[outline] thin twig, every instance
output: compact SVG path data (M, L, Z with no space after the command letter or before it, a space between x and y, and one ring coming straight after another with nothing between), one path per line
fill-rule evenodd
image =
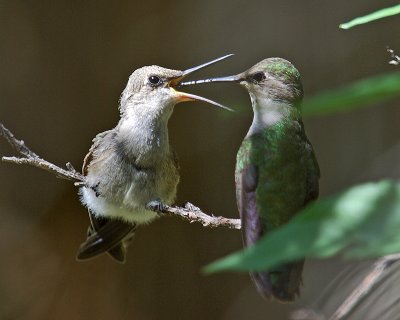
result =
M389 61L389 64L399 66L400 64L400 56L395 54L394 50L390 49L392 48L387 47L387 52L389 53L392 60Z
M85 176L84 176L75 170L71 163L66 163L66 169L61 168L45 160L40 157L26 146L23 140L16 139L12 132L5 127L1 122L0 125L0 135L4 137L8 142L19 154L23 155L23 157L2 157L2 161L17 164L28 164L50 172L57 177L75 182L74 186L81 187L86 185ZM172 206L168 206L164 205L162 211L153 210L162 215L171 216L177 216L190 222L190 223L197 222L201 223L205 227L225 227L233 229L241 229L241 224L240 219L231 219L209 215L203 212L198 208L188 202L184 207Z
M59 178L68 180L84 182L84 177L67 164L68 170L63 169L41 158L35 153L26 146L23 140L16 139L12 132L5 127L1 122L0 125L0 135L2 135L17 152L25 157L2 157L2 161L18 164L29 164L50 172L54 174Z
M232 229L241 229L241 223L240 219L230 219L220 216L208 215L203 212L197 207L188 202L182 207L170 206L165 206L161 212L166 215L174 216L178 216L183 219L187 220L191 223L197 222L201 223L205 227L209 227L213 228L218 227L226 227Z
M19 140L15 138L11 131L9 131L1 122L0 124L0 133L9 143L15 150L23 155L33 157L39 157L35 153L25 146L24 142L23 140Z
M341 320L348 316L354 309L357 305L373 288L378 282L386 269L394 262L400 259L400 254L394 254L386 256L379 259L374 263L373 268L364 278L363 280L352 292L329 319L330 320Z
M339 306L334 313L330 317L318 312L312 308L305 308L296 310L290 314L290 320L323 320L327 319L332 320L340 320L351 319L351 314L363 299L365 297L370 293L383 277L385 272L392 264L400 259L400 254L392 254L380 258L373 263L372 269L362 280L358 285Z
M292 312L291 312L290 316L290 320L325 320L324 316L320 314L319 314L314 310L306 308L302 309L299 309Z
M42 169L53 173L56 177L68 180L77 181L83 181L84 177L77 172L63 169L45 160L38 157L33 157L27 156L26 158L10 157L2 157L2 161L11 163L20 164L28 164Z

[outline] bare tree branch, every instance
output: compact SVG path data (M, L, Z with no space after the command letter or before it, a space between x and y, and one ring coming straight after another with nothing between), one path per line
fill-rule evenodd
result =
M323 315L318 314L315 310L314 310L306 308L302 309L299 309L292 312L291 312L290 316L290 320L326 320Z
M53 173L56 177L76 182L73 184L78 187L86 185L85 176L84 176L75 170L71 163L66 163L66 169L61 168L45 160L40 157L26 146L23 140L16 139L12 132L5 127L1 122L0 125L0 135L4 137L8 142L19 154L23 155L23 157L2 157L2 161L17 164L28 164ZM184 207L172 206L168 206L164 205L161 211L153 210L161 215L172 216L177 216L192 223L197 222L201 223L204 227L224 227L234 229L241 229L241 224L240 219L229 219L224 217L209 215L201 211L200 209L189 203L186 203Z
M0 133L18 153L22 154L24 157L21 158L17 157L2 157L2 161L18 164L29 164L48 171L54 174L59 178L69 180L83 182L85 178L74 169L73 169L71 165L67 165L68 170L63 169L41 158L35 153L28 148L25 144L23 140L16 139L12 132L5 127L1 122L0 124Z
M339 306L336 310L330 317L313 309L312 307L295 310L290 316L290 320L339 320L352 319L351 314L367 295L371 293L377 284L378 285L387 270L392 264L400 259L400 254L392 254L380 258L372 265L372 269L366 274L358 285Z
M205 227L226 227L232 229L241 229L241 223L240 219L230 219L220 216L208 215L201 211L200 208L196 207L191 203L187 202L183 207L169 206L165 206L161 212L166 215L174 216L178 216L183 219L187 220L191 223L197 222L201 223Z
M387 51L390 55L390 58L393 59L389 61L389 64L394 65L395 65L399 66L400 64L400 56L395 54L394 50L390 49L392 48L387 47Z
M0 132L1 134L9 143L16 151L28 157L28 156L33 157L37 157L39 156L26 147L23 140L17 140L14 136L11 131L9 131L1 122L0 125Z
M346 318L354 309L361 300L368 294L369 294L374 287L378 283L381 278L383 274L392 263L400 259L400 254L391 254L383 257L379 259L374 263L373 268L364 278L362 282L354 289L348 297L339 307L335 312L328 320L341 320Z

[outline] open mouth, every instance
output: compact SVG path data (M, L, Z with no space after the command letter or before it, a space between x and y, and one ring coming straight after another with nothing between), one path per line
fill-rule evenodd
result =
M234 110L230 108L211 100L197 95L181 92L174 89L175 87L183 85L187 85L187 83L193 84L197 84L196 81L193 81L182 83L182 80L187 76L198 70L202 69L227 58L233 56L233 54L229 54L216 59L194 67L193 67L181 72L183 73L177 77L172 78L168 81L170 89L173 95L177 100L178 102L191 101L202 101L216 106L233 112Z

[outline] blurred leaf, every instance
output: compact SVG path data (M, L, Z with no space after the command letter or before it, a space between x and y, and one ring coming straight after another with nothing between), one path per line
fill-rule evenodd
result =
M303 106L303 114L307 116L319 115L337 112L349 111L360 107L367 106L374 103L381 102L396 96L400 96L400 72L393 72L361 80L340 88L321 93L304 101Z
M361 17L356 18L346 23L340 24L339 28L344 29L348 29L353 27L357 25L364 24L369 22L387 17L398 14L400 13L400 5L395 5L395 6L387 8L382 9Z
M377 183L367 183L353 187L335 196L328 197L315 202L306 208L292 219L288 224L270 233L260 240L255 246L230 255L206 266L204 272L209 273L226 270L246 271L253 270L265 270L289 261L297 260L306 256L319 258L331 256L340 252L347 257L370 257L384 255L400 251L400 183L385 180Z

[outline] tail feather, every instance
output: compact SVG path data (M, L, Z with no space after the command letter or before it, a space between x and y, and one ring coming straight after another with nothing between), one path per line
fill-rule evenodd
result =
M116 261L120 263L125 263L126 259L126 254L127 252L126 247L123 242L122 240L121 242L114 247L108 250L107 253L108 254Z
M258 272L249 273L257 289L262 296L267 299L273 298L281 302L292 302L296 300L296 298L300 296L300 287L302 283L302 271L304 263L304 260L284 265L272 271Z
M87 260L100 254L106 252L119 263L124 263L126 258L126 249L134 234L135 225L122 221L96 217L89 213L90 221L90 225L88 229L86 242L82 243L78 251L77 258L79 260Z
M114 247L107 251L107 254L111 256L115 261L123 264L126 261L127 249L129 245L132 241L135 233L134 232L134 228L121 242Z

